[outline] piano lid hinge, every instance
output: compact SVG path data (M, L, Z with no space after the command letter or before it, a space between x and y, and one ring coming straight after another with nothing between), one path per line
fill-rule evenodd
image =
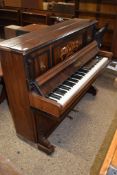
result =
M36 81L32 80L29 81L29 86L30 90L34 91L42 96L44 96L43 92L41 90L39 85Z

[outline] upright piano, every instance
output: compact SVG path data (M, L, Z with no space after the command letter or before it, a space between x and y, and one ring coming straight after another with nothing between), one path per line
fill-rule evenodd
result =
M96 20L80 19L75 19L75 18L53 25L41 30L32 32L18 37L7 40L0 43L0 48L1 60L5 84L8 96L9 106L15 126L17 135L22 139L48 154L54 152L55 147L49 142L48 137L73 108L76 104L86 92L90 92L94 95L96 95L96 91L92 84L108 64L112 56L112 52L101 51L98 47L97 43L94 39Z

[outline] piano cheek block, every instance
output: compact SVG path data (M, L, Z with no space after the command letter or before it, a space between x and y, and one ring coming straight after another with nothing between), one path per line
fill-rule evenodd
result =
M53 153L55 148L48 140L49 135L51 134L78 102L81 98L89 89L96 78L108 63L112 56L112 53L99 50L97 43L92 37L92 42L87 42L87 36L84 37L84 31L89 31L93 34L97 21L85 19L70 19L58 24L34 31L25 35L7 40L0 43L1 58L1 62L4 75L4 79L10 106L12 118L14 122L17 136L28 143L48 154ZM102 58L97 64L93 65L92 62L96 63L95 58L96 54ZM85 75L82 71L86 73ZM7 71L10 70L10 73Z

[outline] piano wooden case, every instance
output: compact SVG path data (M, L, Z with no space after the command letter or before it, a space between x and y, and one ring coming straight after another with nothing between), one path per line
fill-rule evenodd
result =
M78 19L71 19L41 30L32 32L0 43L0 52L5 84L8 96L9 105L15 126L17 135L21 138L47 153L50 154L54 151L54 146L48 141L48 137L66 116L73 107L88 90L90 93L92 88L94 96L96 92L92 87L92 84L109 62L112 56L112 53L99 50L96 41L94 41L95 27L96 21L92 20ZM79 75L79 71L84 71L83 74Z

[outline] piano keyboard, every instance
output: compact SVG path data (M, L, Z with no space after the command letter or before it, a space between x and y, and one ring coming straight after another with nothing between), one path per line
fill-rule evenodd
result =
M55 89L47 96L48 98L53 100L62 105L64 105L70 98L81 90L101 69L106 66L107 62L108 62L108 58L106 57L102 57L98 59L97 58L96 64L89 68L85 67L80 68L80 69L73 74L59 86Z

